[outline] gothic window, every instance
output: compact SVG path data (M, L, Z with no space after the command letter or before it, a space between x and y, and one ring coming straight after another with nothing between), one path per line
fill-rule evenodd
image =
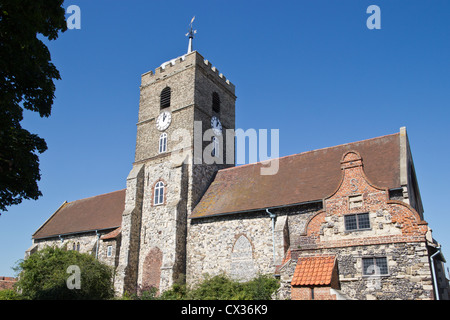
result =
M212 95L212 108L214 112L220 113L220 98L217 92L213 92Z
M162 153L167 151L167 133L163 133L160 135L159 144L159 153Z
M79 252L80 250L80 243L78 241L77 245L76 250L77 251Z
M162 251L156 247L152 247L149 251L144 261L143 265L142 280L142 284L143 288L149 288L153 287L158 289L160 287L161 277L161 269L163 257Z
M160 100L160 107L161 109L169 107L171 102L171 89L170 87L166 87L161 91Z
M213 148L211 154L212 157L219 157L220 155L219 151L220 143L219 145L219 140L218 138L214 136L212 140L213 144Z
M231 278L236 280L243 281L247 281L253 278L256 274L256 269L254 264L253 255L253 250L252 245L248 238L241 234L234 244L231 254L231 267L230 274Z
M164 183L161 181L160 181L156 183L154 190L154 205L160 205L164 203Z

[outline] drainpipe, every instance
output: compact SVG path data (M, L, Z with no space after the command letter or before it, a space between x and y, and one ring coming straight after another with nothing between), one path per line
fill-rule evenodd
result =
M270 212L269 209L266 209L266 211L269 215L269 216L272 220L272 231L273 249L273 264L275 265L275 231L275 222L276 214Z
M430 258L431 261L432 275L434 286L435 296L436 300L440 300L439 297L438 289L437 278L435 273L434 262L434 257L441 252L441 247L440 245L436 248L437 250Z
M97 238L96 251L95 258L98 259L99 242L100 238L100 232L99 234L97 229L95 232L96 232Z

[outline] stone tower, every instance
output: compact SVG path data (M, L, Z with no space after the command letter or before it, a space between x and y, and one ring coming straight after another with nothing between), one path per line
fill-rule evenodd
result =
M141 75L140 100L135 157L132 170L127 178L127 186L125 208L122 219L121 242L119 262L115 280L115 289L119 293L126 291L131 293L154 286L163 291L171 286L178 277L186 272L186 252L187 218L211 182L217 170L234 165L234 135L227 138L226 130L235 128L235 86L197 52L195 51L164 63L159 68Z

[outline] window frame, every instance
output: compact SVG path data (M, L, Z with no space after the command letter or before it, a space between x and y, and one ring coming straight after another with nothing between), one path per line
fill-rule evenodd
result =
M344 215L344 224L345 230L346 232L361 231L370 230L372 229L372 225L371 225L369 212L363 212L361 213L356 213L348 214ZM354 229L349 229L348 226L347 219L354 216L355 218L356 228ZM367 220L369 224L369 227L360 227L360 219L362 215L366 216L367 214Z
M388 260L386 256L372 256L368 257L363 257L361 258L362 276L365 277L388 276L390 275L389 271ZM380 274L369 274L365 272L367 268L372 265L377 266L380 270ZM379 267L377 264L377 259L384 259L383 266ZM369 261L367 260L371 260L372 263L366 268L365 269L365 265L364 261ZM386 271L385 273L381 273L384 268Z
M112 254L113 248L112 248L113 246L112 245L108 245L107 247L107 251L106 255L107 257L111 257L113 256Z
M167 133L165 132L160 135L158 147L158 151L160 154L163 153L167 152Z
M165 200L165 185L163 181L158 181L155 185L153 189L153 205L155 206L159 205L163 205Z
M218 158L220 155L220 141L217 136L213 136L212 140L213 146L213 148L211 152L212 157Z

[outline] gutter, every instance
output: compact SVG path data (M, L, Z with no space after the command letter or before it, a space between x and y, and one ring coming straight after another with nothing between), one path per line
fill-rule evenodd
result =
M286 208L302 205L306 205L316 203L318 204L321 203L323 204L323 199L319 200L315 200L296 203L291 204L287 204L269 207L266 207L251 209L237 211L229 212L216 213L207 215L200 215L192 217L192 213L188 218L189 219L206 219L206 218L222 216L231 215L237 214L254 212L271 209Z
M272 220L272 232L273 250L273 263L275 266L275 222L276 214L273 213L268 210L270 209L266 209L266 211L269 215L269 216Z
M95 229L95 232L97 236L96 247L96 251L95 258L98 259L99 243L100 238L100 234L97 229L96 231Z
M120 225L118 226L105 228L99 229L93 229L81 231L72 232L59 234L50 235L38 238L31 238L34 240L43 240L43 241L57 237L59 237L60 238L79 234L96 232L97 235L97 231L111 230L120 227Z
M437 248L436 246L437 251L432 255L430 256L432 273L433 282L434 286L435 296L435 300L440 300L439 297L437 280L436 273L435 275L434 258L435 256L441 253L441 248L440 244Z

